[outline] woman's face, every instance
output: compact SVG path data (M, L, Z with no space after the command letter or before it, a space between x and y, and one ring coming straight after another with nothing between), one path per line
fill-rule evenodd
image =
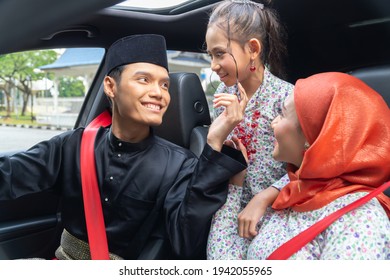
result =
M241 47L239 43L233 40L229 41L225 34L225 32L215 25L211 25L207 30L206 37L207 51L211 59L211 68L219 77L221 82L222 82L227 86L232 86L237 83L238 79L241 82L248 74L250 61L250 57L249 48L247 51Z
M293 164L299 168L302 162L303 156L304 147L306 140L301 130L295 108L294 97L293 93L287 97L281 109L281 113L272 121L271 125L276 139L273 154L274 160L286 162Z

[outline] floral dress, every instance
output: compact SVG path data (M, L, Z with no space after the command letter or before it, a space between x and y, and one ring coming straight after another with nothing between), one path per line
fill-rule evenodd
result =
M268 187L273 186L279 189L288 183L288 178L283 163L278 162L273 159L272 155L275 139L271 127L271 123L280 111L281 106L287 96L293 92L294 86L286 81L282 80L275 76L265 67L263 82L262 84L250 99L245 110L244 120L233 130L230 136L237 135L245 146L247 150L249 161L246 178L244 184L240 193L230 193L227 200L234 200L239 202L238 208L236 212L227 213L221 209L216 213L212 223L208 243L208 259L237 259L246 258L246 252L249 245L248 241L238 236L237 231L237 215L247 204L254 195ZM233 94L238 94L237 86L227 87L222 83L217 89L217 93L226 92ZM214 112L217 117L223 110L223 108L219 108ZM230 233L226 234L223 229L230 226ZM222 213L228 216L221 216Z
M367 203L345 214L332 224L314 239L290 257L290 259L309 260L390 260L390 222L385 211L375 197ZM222 251L226 254L226 258L257 259L266 259L270 254L284 243L326 216L366 195L363 191L343 196L333 201L327 205L317 210L306 212L297 212L290 209L275 211L269 209L262 219L259 225L259 234L252 240L232 241L220 240L224 247ZM234 234L233 226L237 221L240 205L239 198L243 188L230 185L229 190L228 200L215 217L214 222L218 225L220 235L230 236ZM219 255L217 251L214 255Z

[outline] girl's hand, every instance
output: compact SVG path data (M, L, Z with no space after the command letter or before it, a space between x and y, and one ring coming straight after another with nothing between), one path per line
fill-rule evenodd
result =
M209 129L207 138L207 142L215 151L220 151L224 142L230 133L235 127L239 123L242 121L244 114L245 108L247 104L248 100L246 93L241 84L238 84L240 95L240 101L236 95L224 93L216 94L215 93L213 103L215 108L223 106L225 107L225 110L214 120Z
M245 238L250 239L254 237L258 234L257 229L257 225L261 218L264 214L268 206L272 205L280 191L273 187L268 187L268 188L260 192L253 197L248 204L238 215L238 232L239 236Z

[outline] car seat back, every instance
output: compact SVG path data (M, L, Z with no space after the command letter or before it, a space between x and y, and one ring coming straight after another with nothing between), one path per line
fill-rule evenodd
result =
M170 86L169 90L171 97L171 102L164 116L162 124L154 129L155 134L176 144L189 149L198 156L200 155L206 142L207 133L211 120L207 100L199 78L195 73L184 72L170 73Z
M383 65L379 66L376 66L358 69L354 70L348 73L360 79L372 88L382 95L389 107L390 105L390 65Z

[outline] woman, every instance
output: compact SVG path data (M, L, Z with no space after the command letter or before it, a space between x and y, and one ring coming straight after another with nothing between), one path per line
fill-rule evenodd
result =
M265 215L259 233L248 248L248 258L257 259L265 259L278 247L324 217L360 198L390 179L390 110L381 96L358 79L344 73L324 73L312 76L306 79L298 80L293 94L286 99L280 115L271 123L276 139L273 155L276 160L288 162L290 183L283 188L273 204L273 208L279 210ZM291 259L390 259L390 198L382 193L380 195L352 211L345 214L305 246L291 256Z

